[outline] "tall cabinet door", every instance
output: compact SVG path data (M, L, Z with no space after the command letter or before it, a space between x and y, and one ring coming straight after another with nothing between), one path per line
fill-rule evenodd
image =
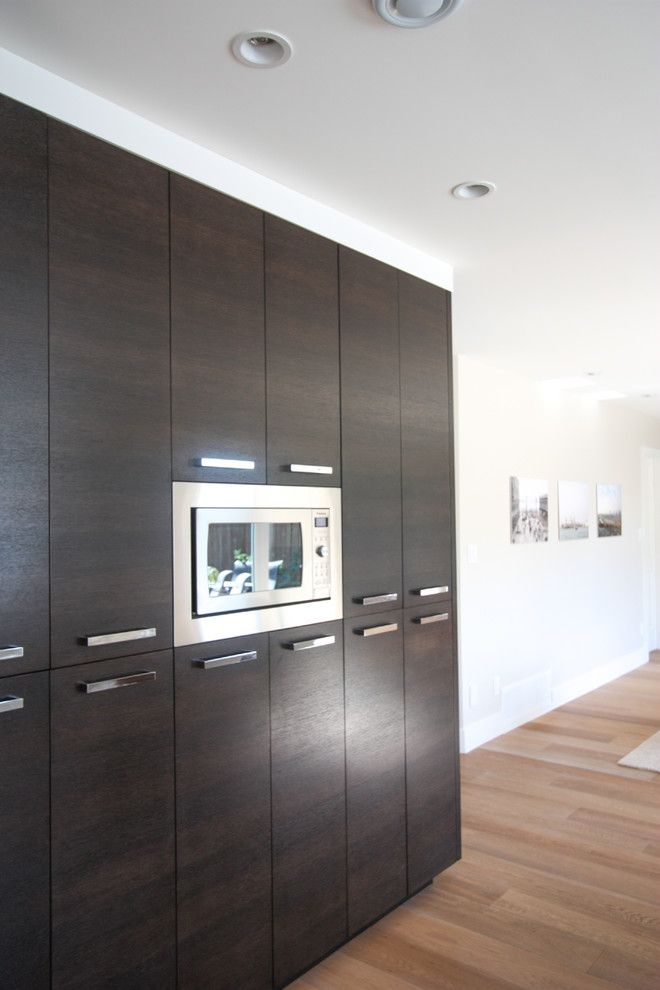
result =
M295 628L270 634L271 674L274 962L275 986L282 986L346 939L346 826L343 675L341 621L322 625Z
M405 607L445 599L452 595L453 520L452 459L450 406L451 346L449 331L449 292L402 272L399 276L399 294L401 361L401 428L403 519L403 593Z
M406 812L402 611L370 616L367 624L357 620L344 620L345 667L348 858L348 909L349 935L354 934L405 898L407 890L406 871Z
M48 672L41 672L0 679L0 868L0 986L5 990L48 990L50 984L49 801L49 720Z
M358 616L401 606L401 480L399 366L399 339L397 305L397 272L384 264L340 246L340 309L343 536L344 616Z
M339 350L337 247L335 243L280 219L267 215L265 221L268 461L268 483L274 484L340 486L340 469Z
M183 177L171 175L173 476L175 480L262 483L266 481L266 467L263 215L261 211Z
M49 169L51 482L51 558L52 646L54 666L134 653L171 645L172 626L170 414L169 401L169 303L168 180L166 171L62 124L51 121Z
M264 634L176 650L177 882L178 922L178 985L181 990L269 990L272 983L270 745L268 635Z
M3 578L0 582L0 676L47 667L49 646L48 559L48 421L47 392L48 370L47 331L47 124L45 116L0 95L0 231L0 348L3 356L0 365L0 540Z
M407 799L408 876L408 891L411 895L460 856L457 691L451 602L404 612Z
M124 990L158 990L175 987L174 794L172 654L165 652L58 670L51 674L52 754L52 982L53 990L87 990L92 987L120 987Z

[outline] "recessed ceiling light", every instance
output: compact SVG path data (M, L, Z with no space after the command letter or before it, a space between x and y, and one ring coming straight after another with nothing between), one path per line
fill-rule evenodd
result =
M411 28L417 28L430 26L448 15L459 5L460 0L372 0L375 10L384 20L398 27Z
M231 49L235 57L244 64L254 67L274 67L282 65L290 59L293 51L292 43L282 35L267 31L251 31L239 34L231 41Z
M465 200L481 198L495 191L496 187L492 182L482 181L470 181L461 183L452 188L451 192L454 197L460 199Z

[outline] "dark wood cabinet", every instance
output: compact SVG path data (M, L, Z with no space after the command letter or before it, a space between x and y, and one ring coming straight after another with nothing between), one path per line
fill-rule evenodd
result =
M347 619L344 623L347 791L348 867L348 908L349 934L353 935L407 896L403 644L402 611L394 611L369 616L368 620Z
M174 790L172 653L162 652L53 671L51 676L52 828L52 985L54 990L120 987L124 990L160 990L175 987Z
M173 454L173 479L181 481L199 481L265 483L266 461L263 213L254 208L183 177L171 175L172 396ZM253 463L254 467L204 467L198 462L205 458Z
M340 486L340 432L337 244L280 219L266 215L265 224L267 419L267 481L272 484Z
M436 606L407 610L404 614L406 745L408 872L408 893L413 893L460 857L457 684L451 602L443 602Z
M2 352L0 371L0 555L3 564L0 585L0 676L45 668L49 666L48 541L48 327L47 205L47 119L41 114L0 95L0 231L0 344Z
M346 897L346 819L342 634L341 621L270 633L272 750L273 877L274 965L275 984L279 988L347 938ZM310 647L318 639L327 641Z
M272 982L270 746L268 636L264 634L176 649L175 682L177 801L178 986L183 990L268 990Z
M403 549L403 585L404 605L412 606L448 598L452 594L453 528L453 484L450 407L451 393L451 345L449 335L449 292L402 272L399 276L399 290Z
M41 672L0 679L0 791L3 796L0 802L0 984L4 990L48 990L50 984L49 797L49 719L48 672Z
M340 246L340 305L341 383L344 616L354 616L400 607L402 586L401 513L401 479L398 306L397 301L397 271L379 262Z
M168 179L166 171L60 123L51 122L49 141L51 556L51 644L54 667L171 646L172 626L170 411L169 406L169 312ZM155 629L151 638L92 645L87 637Z

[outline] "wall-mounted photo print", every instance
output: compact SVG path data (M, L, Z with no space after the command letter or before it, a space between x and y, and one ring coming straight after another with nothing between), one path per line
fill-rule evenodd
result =
M598 537L620 536L622 532L622 488L620 484L597 484Z
M525 543L546 542L548 538L548 481L540 480L510 477L510 506L511 542L515 544Z
M558 481L559 541L585 539L589 538L589 483L583 482Z

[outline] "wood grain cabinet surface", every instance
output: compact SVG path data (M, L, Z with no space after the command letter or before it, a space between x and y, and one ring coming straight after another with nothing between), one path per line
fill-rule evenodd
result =
M49 127L51 605L51 641L54 667L170 646L172 639L171 502L168 199L168 174L158 167L53 120ZM126 632L154 628L157 634L149 639L88 646L85 637Z
M449 598L452 593L453 527L453 483L451 442L450 389L449 292L405 273L399 272L399 314L400 336L403 561L403 605L413 606Z
M173 446L173 479L180 481L191 481L258 484L266 482L266 427L263 212L178 175L171 175L172 403ZM254 468L201 467L198 462L202 457L253 462Z
M406 752L408 875L408 894L413 893L458 859L460 854L458 776L458 729L456 672L454 648L452 602L443 602L435 606L407 610L404 614Z
M273 850L274 985L280 987L347 939L346 900L346 828L343 671L341 621L270 633L271 679ZM312 648L293 649L292 644L307 644L319 639L333 639Z
M48 537L48 329L47 202L47 119L41 114L0 95L0 231L0 460L0 676L45 668L49 665Z
M397 271L380 262L340 246L341 421L342 425L342 507L344 594L344 616L355 616L401 607L402 574L401 465L398 305L397 300Z
M129 990L167 990L176 984L174 766L172 658L168 651L52 671L51 678L52 823L52 985L55 990L87 990L101 986Z
M49 724L48 672L39 672L0 679L0 852L0 986L5 990L48 990L50 983L50 917Z
M272 979L270 743L268 634L176 649L175 679L177 802L178 987L182 990L269 990Z
M353 935L405 898L407 892L403 642L402 611L390 611L360 619L344 620L348 858L348 906L349 934Z
M331 241L280 219L267 215L265 222L267 419L268 451L268 483L273 484L336 487L341 485L340 450L339 352L337 245ZM313 468L325 468L325 473L316 473ZM308 470L291 470L292 465Z

